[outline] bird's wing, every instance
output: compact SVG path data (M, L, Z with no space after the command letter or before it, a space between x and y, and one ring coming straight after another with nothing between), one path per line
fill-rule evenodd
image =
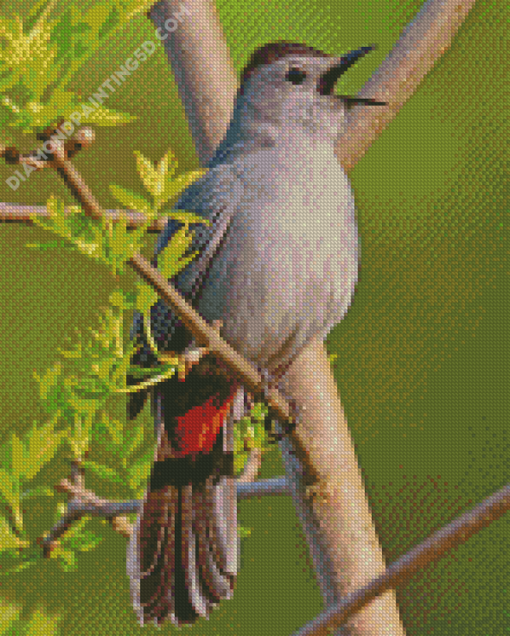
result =
M219 247L227 234L230 222L243 192L242 182L233 165L220 164L210 170L186 189L176 204L175 209L192 211L210 222L210 226L202 224L189 224L195 230L193 240L190 247L191 252L198 252L197 256L171 281L182 294L191 302L196 298L206 281L206 274ZM177 315L160 299L151 307L151 329L152 335L160 351L182 352L193 338ZM160 363L148 344L145 334L142 314L135 310L130 335L131 339L136 338L140 347L131 360L132 364L148 367L157 367ZM153 261L153 265L157 266L158 255L166 248L177 231L182 227L182 222L170 219L158 238ZM128 406L128 417L132 420L139 412L147 399L147 392L131 394ZM128 376L127 381L128 385L133 385L141 380Z

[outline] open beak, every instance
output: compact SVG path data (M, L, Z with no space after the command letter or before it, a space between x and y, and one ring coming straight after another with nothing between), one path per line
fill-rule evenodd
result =
M359 59L377 47L374 46L367 46L350 52L343 56L338 63L328 69L320 78L317 86L317 90L320 95L326 95L336 97L344 100L350 104L357 103L361 103L369 105L385 105L388 103L369 98L333 95L333 89L338 79Z

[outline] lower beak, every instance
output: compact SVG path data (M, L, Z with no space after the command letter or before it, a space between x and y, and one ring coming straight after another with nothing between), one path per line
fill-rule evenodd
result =
M337 81L351 66L355 64L357 60L376 48L374 44L373 46L364 47L350 52L341 57L339 62L328 69L320 78L317 86L317 90L320 95L328 95L345 100L348 104L357 103L361 103L369 105L385 105L388 103L369 98L342 96L333 95L333 90Z

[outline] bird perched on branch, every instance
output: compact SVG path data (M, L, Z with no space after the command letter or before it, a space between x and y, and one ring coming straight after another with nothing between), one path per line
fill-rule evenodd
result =
M191 210L212 222L210 226L196 224L192 248L200 253L173 281L207 321L222 325L221 336L262 371L271 383L277 383L302 348L314 337L325 337L346 312L354 294L358 269L358 241L353 194L347 177L334 155L334 143L343 129L350 103L382 104L374 100L333 95L337 78L374 47L365 47L336 58L302 44L279 42L258 48L244 70L227 133L207 167L209 171L185 190L175 208ZM147 491L129 544L127 565L134 607L141 623L168 619L178 625L208 616L211 608L232 595L237 571L236 485L233 470L233 422L245 413L245 394L232 372L212 356L203 356L195 365L189 364L186 378L174 376L150 389L158 444ZM172 310L159 300L151 309L151 329L159 350L185 356L193 349L192 336ZM132 361L137 365L158 366L158 359L143 337L143 317L135 314L132 333L143 345ZM155 262L181 224L171 219L157 241ZM128 406L128 417L135 417L144 404L146 394L134 394Z

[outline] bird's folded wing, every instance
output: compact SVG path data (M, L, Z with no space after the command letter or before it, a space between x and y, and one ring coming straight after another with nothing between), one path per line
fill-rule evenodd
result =
M214 257L228 232L231 220L243 193L243 184L232 165L219 164L213 168L186 189L176 204L175 209L191 211L209 221L211 225L197 224L189 224L194 230L194 235L189 252L198 252L195 258L171 281L182 294L192 303L206 282L206 274ZM151 333L160 351L182 352L190 343L193 338L175 312L160 299L151 307ZM130 335L131 340L136 337L140 347L133 357L132 364L153 367L159 366L159 361L148 344L143 326L143 315L135 310ZM183 224L171 218L158 238L153 261L153 265L157 266L158 255L162 252ZM128 408L128 415L130 419L136 416L145 402L147 394L139 396L132 394ZM132 385L140 380L128 376L128 385Z

